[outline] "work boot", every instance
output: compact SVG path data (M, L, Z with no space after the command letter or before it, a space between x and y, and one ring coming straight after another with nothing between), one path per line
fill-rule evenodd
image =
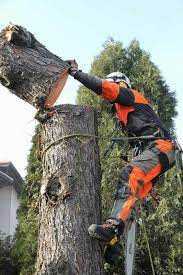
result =
M100 225L96 224L92 224L88 229L89 235L93 238L106 242L110 242L113 238L118 237L123 233L124 225L123 221L122 221L118 219L110 218L112 219L108 219L104 224Z
M104 252L104 256L105 262L111 265L119 265L117 264L121 261L122 257L122 253L123 249L122 246L118 240L116 243L112 245L108 244L105 247Z

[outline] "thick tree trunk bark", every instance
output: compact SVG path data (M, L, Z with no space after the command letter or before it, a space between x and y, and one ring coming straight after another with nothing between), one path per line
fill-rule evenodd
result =
M51 107L59 96L60 92L64 86L67 78L67 73L69 65L60 58L50 52L40 43L35 39L34 35L29 32L21 26L14 25L10 25L0 32L0 82L5 86L9 88L11 92L32 105L37 107L37 101L40 96L45 96L46 100L46 107Z
M100 222L100 216L101 212L100 203L100 181L101 177L97 137L97 121L95 112L92 108L70 105L57 106L58 113L48 120L42 127L41 136L43 168L42 192L40 208L40 225L36 274L91 275L103 274L103 262L101 252L101 248L98 242L90 239L87 229L90 224Z

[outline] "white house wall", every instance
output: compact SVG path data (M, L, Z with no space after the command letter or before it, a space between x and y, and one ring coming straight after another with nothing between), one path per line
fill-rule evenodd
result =
M5 186L0 188L0 231L9 235L10 229L10 216L11 198L11 186Z
M7 235L13 235L15 231L17 223L16 212L19 205L17 194L13 186L5 186L0 188L0 231L6 234Z
M17 193L14 188L15 187L11 186L11 200L10 217L10 235L13 235L15 233L16 227L18 223L17 218L17 210L19 206L19 202L18 200Z

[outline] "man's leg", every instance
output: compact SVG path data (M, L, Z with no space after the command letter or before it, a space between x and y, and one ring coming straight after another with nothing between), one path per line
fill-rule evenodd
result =
M114 205L109 219L102 225L97 225L95 224L89 227L89 234L93 237L104 241L109 242L113 239L115 235L119 236L123 233L126 221L130 216L131 212L134 207L137 200L146 197L152 188L151 182L144 183L145 175L143 171L137 167L133 166L133 163L130 164L123 168L122 170L120 182L118 184L115 199ZM160 172L158 169L156 176Z
M129 196L130 192L129 190L128 183L130 173L132 170L132 166L128 165L122 169L120 181L118 182L115 196L115 200L110 217L103 225L98 225L94 224L89 227L88 230L91 237L107 242L109 242L115 237L113 236L117 236L117 237L123 233L125 224L124 224L123 220L122 220L118 218L118 214L119 214L123 205Z
M120 198L123 199L123 196L121 196L121 192L125 185L125 181L128 182L128 189L123 193L126 198L125 202L121 204L121 209L119 210L120 206L113 208L117 211L112 211L112 215L124 222L129 218L132 210L135 204L138 199L143 199L147 197L152 188L152 180L172 166L175 160L175 156L174 147L171 141L165 140L157 140L150 145L148 149L147 149L140 155L134 158L131 163L122 170L122 181L121 190L119 187L118 192L118 199L115 203L114 206L120 205Z
M100 225L93 224L89 228L89 234L93 237L103 241L110 242L116 235L120 235L123 233L124 227L126 221L130 216L131 212L134 207L137 200L145 198L148 195L152 188L151 180L155 178L164 171L164 166L167 170L168 165L167 160L171 165L170 160L170 156L173 162L174 156L173 147L170 141L159 140L150 145L151 146L140 155L134 158L130 164L123 168L122 173L120 184L117 189L116 198L112 212L110 217L104 224Z

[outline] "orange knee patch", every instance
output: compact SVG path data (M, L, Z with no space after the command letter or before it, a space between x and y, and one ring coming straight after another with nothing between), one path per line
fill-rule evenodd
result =
M124 221L128 218L131 213L133 206L134 208L135 203L137 200L137 198L133 196L129 196L129 197L124 204L119 214L118 213L118 218Z
M159 162L155 167L146 174L145 177L144 181L147 182L151 181L153 179L159 175L161 173L162 169L162 166Z
M139 190L143 187L144 182L145 174L140 168L136 167L135 166L130 174L129 179L129 187L131 191L132 194L135 195L136 195Z
M147 197L147 196L151 190L152 188L152 183L150 182L144 183L144 186L139 190L138 195L139 198L142 199L146 197Z
M150 184L146 186L150 186L151 184L150 185L151 180L160 174L162 169L162 165L159 163L151 170L147 173L145 173L138 167L134 167L129 177L129 187L133 195L137 195L139 192L141 190L145 188L144 186L148 183Z
M130 216L132 209L135 205L136 201L139 199L143 199L148 195L152 188L152 184L151 180L157 176L161 173L162 167L160 163L147 173L145 173L138 167L133 167L133 169L129 176L129 187L131 191L132 195L129 196L126 201L123 205L121 210L119 214L118 213L118 218L123 220L124 222Z
M171 151L172 149L173 151L173 145L171 141L167 140L163 140L159 139L161 140L156 140L156 147L161 151L159 152L167 153Z
M130 195L124 204L119 214L118 213L118 218L124 221L126 221L130 215L133 208L134 208L135 204L138 199L142 199L146 197L148 195L152 188L152 183L150 182L146 183L145 183L143 187L138 191L138 195L136 197L132 195L131 197Z

